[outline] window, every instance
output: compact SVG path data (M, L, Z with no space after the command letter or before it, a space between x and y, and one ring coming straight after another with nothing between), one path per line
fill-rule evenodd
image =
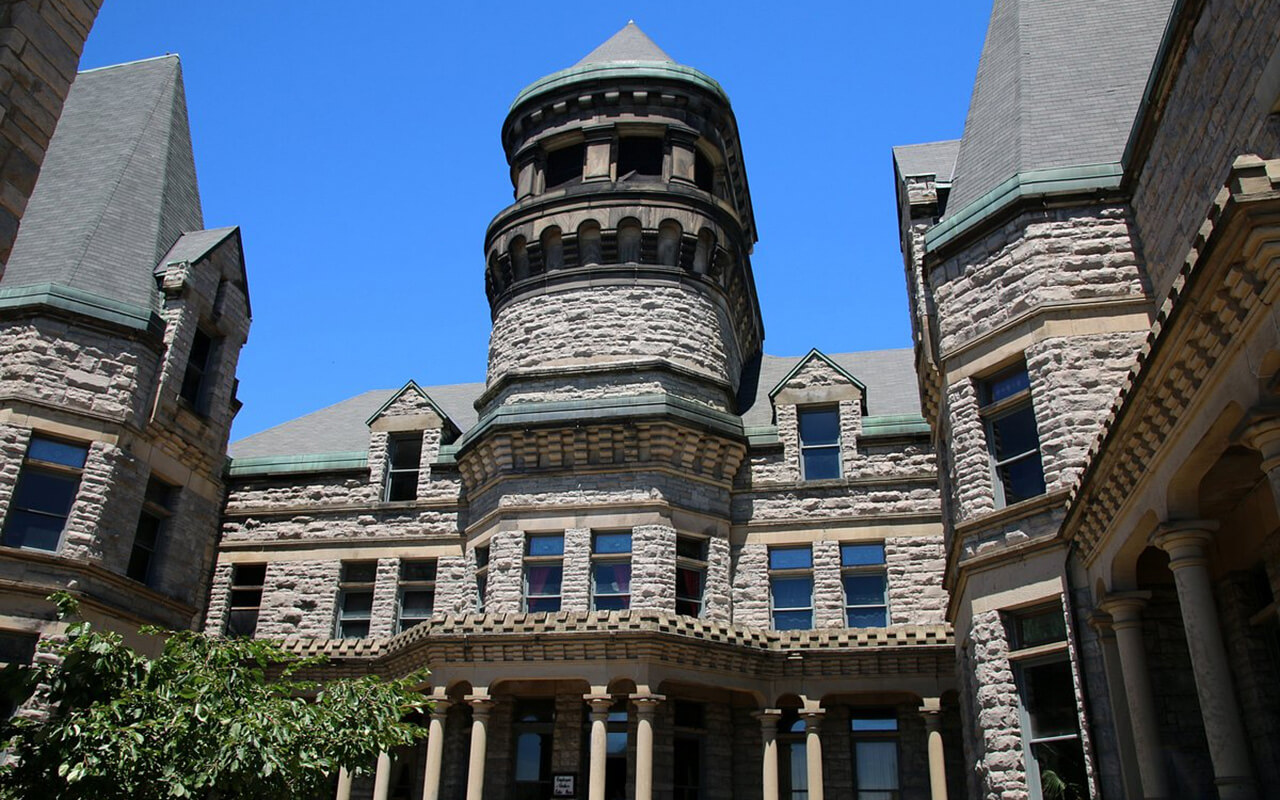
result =
M585 144L576 144L549 152L546 159L545 178L545 190L571 183L582 181L585 152Z
M374 560L359 562L342 562L339 589L338 614L336 629L337 637L343 639L367 638L369 634L374 588L376 578L377 564Z
M1032 406L1029 377L1024 364L979 383L980 412L984 421L992 465L992 476L996 507L1002 507L1046 493L1035 415Z
M531 534L527 540L524 569L526 610L530 612L557 611L561 608L561 590L563 574L563 554L564 538L562 533L552 534Z
M674 701L673 778L674 800L701 800L705 783L703 750L705 735L705 707L699 703L678 700Z
M777 630L803 630L812 628L812 596L813 584L811 547L770 548L769 554L770 566L770 580L773 626Z
M778 767L779 777L779 797L785 800L807 800L809 793L807 762L807 748L804 722L799 716L796 709L783 709L777 728Z
M57 550L80 484L80 479L87 457L88 447L32 435L18 479L6 521L3 536L3 545L53 552Z
M837 407L798 408L798 420L803 479L808 480L838 479L841 475L839 412Z
M212 357L215 350L215 339L202 329L198 327L193 336L190 352L179 394L188 403L201 414L206 411L208 382L212 367Z
M677 561L676 594L676 614L701 618L703 613L707 567L708 540L696 537L680 535L677 539L676 548Z
M1054 797L1088 797L1088 790L1072 670L1067 648L1067 633L1064 615L1060 602L1006 615L1005 622L1011 649L1009 655L1019 693L1019 709L1028 782L1033 800L1043 800Z
M28 665L32 663L39 638L37 634L15 631L0 631L0 670L10 665ZM4 693L0 693L0 722L9 718L16 709L15 703Z
M845 598L846 622L849 627L884 627L888 625L887 603L887 573L885 567L885 552L883 543L871 544L841 544L842 580Z
M514 772L515 800L540 800L551 797L553 775L552 770L552 758L554 749L555 702L551 699L516 700L512 730L515 744Z
M143 507L139 518L126 575L130 578L146 584L150 584L161 532L165 522L172 514L173 499L176 489L153 476L149 480L145 491Z
M484 613L489 562L489 545L477 546L474 550L476 566L476 584L477 590L476 607L477 613Z
M664 139L656 137L630 136L620 138L618 148L617 177L619 181L631 179L640 180L656 180L662 178L665 144Z
M398 606L398 631L403 631L428 620L433 613L437 567L437 559L426 559L410 560L401 560L400 568Z
M699 150L695 152L695 176L694 181L697 188L707 192L713 192L714 186L714 169L710 160Z
M266 564L235 564L232 569L232 582L230 594L230 608L226 625L226 635L231 636L252 637L256 631L265 580Z
M409 435L395 436L389 442L387 478L384 499L388 501L407 501L416 499L422 450L422 437L421 432Z
M896 716L877 712L861 712L856 710L851 715L850 726L852 742L856 800L895 800L899 796L898 721Z
M620 610L629 608L632 539L630 531L594 533L592 537L592 606L594 610Z

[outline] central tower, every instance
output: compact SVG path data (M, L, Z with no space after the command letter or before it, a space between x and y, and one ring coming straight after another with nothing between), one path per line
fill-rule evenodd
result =
M711 77L673 61L632 22L573 66L535 81L515 98L501 132L514 188L514 203L495 216L486 233L486 289L493 317L486 396L481 399L481 415L507 402L663 393L732 413L742 365L760 352L763 330L748 257L756 238L736 122L724 91Z

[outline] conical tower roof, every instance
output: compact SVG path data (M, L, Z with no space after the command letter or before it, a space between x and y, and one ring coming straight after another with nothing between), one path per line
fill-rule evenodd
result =
M574 65L575 68L595 64L610 64L622 62L676 62L650 39L632 20L615 34Z

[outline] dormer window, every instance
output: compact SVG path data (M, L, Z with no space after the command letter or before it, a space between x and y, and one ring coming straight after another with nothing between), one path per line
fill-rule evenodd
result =
M193 336L191 348L179 395L201 414L206 412L208 385L212 371L212 357L215 350L215 338L202 329L198 327Z
M410 501L416 499L419 479L422 450L422 435L418 433L392 437L389 444L387 476L384 497L385 501Z
M807 481L841 478L840 430L839 409L833 406L822 407L798 409L798 420L803 479Z
M547 190L557 187L574 183L580 183L583 176L583 168L585 156L585 144L577 144L551 151L547 154L545 171L544 185Z
M620 138L618 147L617 180L661 180L663 173L664 151L664 140L658 137L630 136Z

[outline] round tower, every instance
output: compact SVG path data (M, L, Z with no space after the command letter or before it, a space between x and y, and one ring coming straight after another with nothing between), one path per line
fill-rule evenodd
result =
M501 133L514 187L514 202L494 218L485 235L486 289L493 318L486 394L480 401L482 415L509 403L660 394L675 396L732 413L742 366L760 352L763 330L749 259L756 236L736 122L726 94L714 80L693 68L676 63L632 22L573 66L535 81L516 96Z

